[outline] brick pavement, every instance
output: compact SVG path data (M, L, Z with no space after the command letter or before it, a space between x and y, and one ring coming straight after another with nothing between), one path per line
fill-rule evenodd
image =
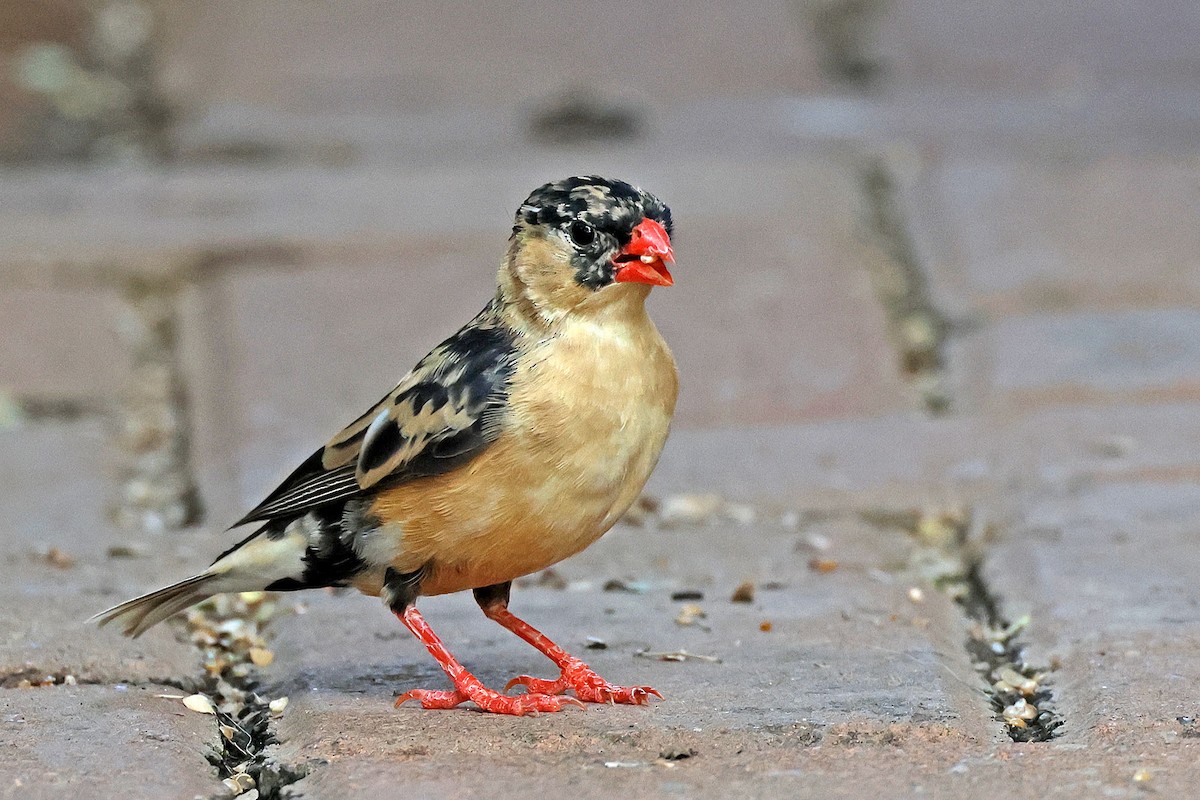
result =
M638 141L559 148L529 142L528 113L566 86L498 81L506 64L537 71L564 53L464 65L457 54L391 56L382 43L403 9L358 5L339 36L372 44L356 67L335 57L337 46L290 51L252 50L271 7L234 32L228 5L197 12L162 4L169 28L164 82L181 98L212 105L180 126L184 162L159 168L7 168L0 183L0 309L14 334L0 350L0 390L19 421L0 428L7 491L0 496L0 547L14 577L0 585L3 677L14 684L31 669L77 685L0 689L5 738L18 754L0 770L0 790L14 796L58 796L68 786L95 787L126 796L213 794L221 789L203 754L217 736L210 719L154 696L200 680L198 655L163 628L132 644L78 622L114 600L193 571L228 538L219 528L485 299L513 204L543 178L584 169L630 176L664 195L680 217L680 284L655 296L652 310L679 357L685 386L678 425L648 492L659 499L713 492L740 505L690 522L621 527L558 570L567 586L518 589L513 606L576 649L594 635L609 647L585 652L610 677L655 684L668 698L650 708L597 708L521 721L389 707L395 690L442 681L429 659L373 599L316 593L272 625L275 661L261 676L271 696L289 695L271 757L311 771L292 788L307 797L377 794L527 796L531 787L590 796L995 796L1001 789L1057 797L1184 795L1192 784L1196 751L1197 549L1199 453L1194 133L1183 110L1196 93L1191 6L1135 16L1114 2L1080 24L1069 12L901 3L885 9L864 41L885 67L874 93L856 93L819 69L819 48L802 11L764 3L761 14L729 19L688 8L672 22L699 31L681 44L661 22L638 29L621 46L654 48L645 82L634 72L590 77L650 114ZM132 380L117 336L123 291L145 277L180 286L178 359L191 397L193 468L211 515L199 529L153 535L119 530L107 519L122 458L112 419ZM939 570L977 563L980 592L1006 620L1029 619L1019 638L1064 724L1048 743L1012 743L989 707L965 644L978 622L933 586L929 557L904 521L948 510L977 522ZM863 176L878 157L890 172L931 303L951 320L945 351L953 400L949 415L929 417L904 379L868 265L880 255L870 235ZM545 665L458 597L425 603L431 621L488 683ZM703 591L704 626L676 624L678 589ZM656 661L633 656L642 647L720 656L721 663ZM30 399L73 400L78 411L20 418ZM203 48L195 29L229 30L230 60ZM449 77L420 98L413 91L421 63ZM262 163L221 162L234 145L257 145ZM747 578L759 584L753 604L730 603L732 588ZM1162 46L1095 45L1118 30ZM322 12L310 8L290 24L302 42ZM499 38L521 41L520 19L496 19ZM782 38L764 65L753 45ZM686 64L678 88L662 71ZM642 593L603 591L609 578ZM446 21L423 20L431 42Z

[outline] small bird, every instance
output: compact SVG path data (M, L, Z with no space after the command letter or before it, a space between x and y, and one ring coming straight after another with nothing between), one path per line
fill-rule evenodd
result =
M424 708L451 708L470 701L486 712L518 715L554 711L579 702L642 704L661 694L647 686L614 686L508 610L511 582L578 553L610 529L640 494L664 447L677 398L677 371L672 355L643 306L653 286L672 286L672 213L661 200L625 182L587 175L549 183L535 190L519 208L494 297L476 317L425 356L387 396L317 450L235 526L265 523L195 576L97 614L100 624L117 621L131 637L216 593L351 586L382 601L425 646L453 683L453 690L409 689L395 704L417 699ZM544 653L562 672L554 681L519 675L504 688L523 685L525 693L512 696L486 687L450 654L416 607L416 598L471 589L484 614Z

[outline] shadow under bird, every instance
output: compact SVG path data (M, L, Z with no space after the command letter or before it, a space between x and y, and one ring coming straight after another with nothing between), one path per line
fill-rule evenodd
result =
M196 576L116 606L95 617L101 624L116 622L132 637L215 593L348 586L380 598L425 646L453 683L453 690L411 689L396 701L418 700L424 708L452 708L469 700L485 711L508 714L555 711L581 702L642 704L658 692L647 686L614 686L507 609L512 581L580 552L610 529L639 495L664 446L678 393L675 361L643 305L653 286L671 286L671 213L661 200L627 183L588 175L550 183L535 190L518 210L495 296L475 318L425 356L393 391L309 457L274 492L233 526L264 523ZM487 688L450 653L414 605L419 596L472 590L484 614L547 655L562 672L554 681L518 675L504 689L524 685L525 694L509 695Z

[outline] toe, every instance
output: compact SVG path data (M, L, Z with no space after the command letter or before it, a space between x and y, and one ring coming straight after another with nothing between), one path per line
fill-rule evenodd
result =
M562 680L553 681L541 679L526 675L520 675L510 680L504 687L505 692L518 685L525 687L526 693L531 694L554 695L562 694L568 688Z
M454 708L469 699L456 691L440 691L415 689L398 696L394 704L397 708L404 703L416 699L424 709L445 709Z

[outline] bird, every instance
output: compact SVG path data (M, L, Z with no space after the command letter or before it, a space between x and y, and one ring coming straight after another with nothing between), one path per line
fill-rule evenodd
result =
M421 359L390 393L316 450L259 504L230 527L262 524L193 577L112 607L92 618L101 625L116 622L133 637L216 593L350 587L378 598L425 647L454 685L450 690L412 689L397 697L396 706L415 700L425 709L448 709L469 702L485 712L520 716L591 703L645 704L662 694L648 686L614 686L509 610L511 584L585 549L614 526L640 495L668 437L679 388L674 357L644 306L652 288L674 284L671 209L655 196L626 182L591 175L566 178L540 186L519 206L492 298L478 315ZM416 607L417 598L470 590L483 613L547 656L561 672L555 680L518 675L499 691L487 687L455 659Z

